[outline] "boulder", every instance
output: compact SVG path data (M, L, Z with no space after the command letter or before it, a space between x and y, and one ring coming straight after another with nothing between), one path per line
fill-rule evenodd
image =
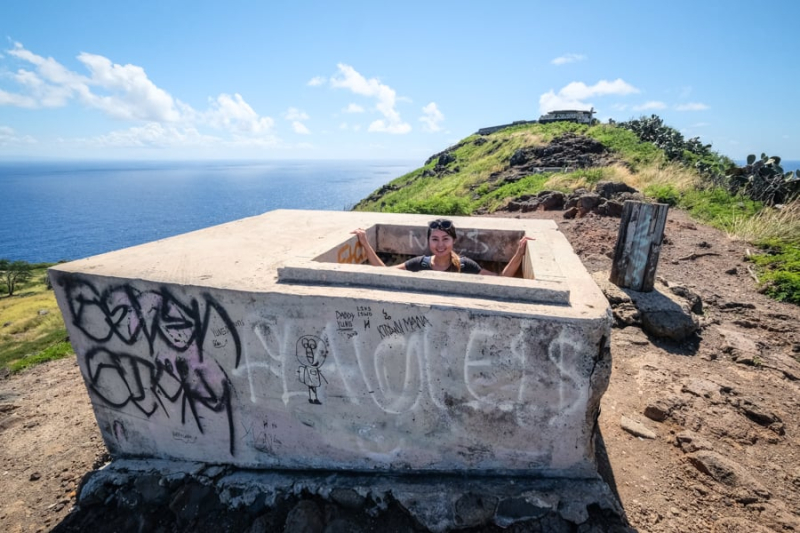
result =
M625 288L620 288L608 281L610 276L608 271L600 271L591 275L609 301L617 324L622 327L641 324L642 329L648 334L654 337L681 341L693 334L699 329L699 321L693 314L687 303L670 292L661 292L657 288L649 292L640 292ZM630 309L631 303L638 313L632 313ZM621 312L627 309L626 313Z
M528 162L528 157L526 153L521 149L519 149L514 152L509 162L510 166L521 166Z
M323 516L317 504L310 500L301 500L287 515L284 531L312 533L322 533L324 526Z
M599 195L592 193L588 193L579 197L577 205L579 209L583 212L589 212L601 203L601 198Z
M713 449L711 443L697 434L691 431L684 431L676 435L676 443L684 453L692 453L703 450L710 451Z
M565 195L558 191L543 191L547 194L543 195L540 192L538 209L547 211L550 210L558 210L563 208L565 199Z
M698 315L703 314L703 305L702 300L698 294L683 286L679 285L671 285L669 288L671 292L677 296L684 298L690 306L692 312Z
M650 419L658 422L662 422L668 418L673 412L683 407L686 403L680 396L674 395L658 398L648 403L644 411L644 415Z
M578 212L578 208L574 206L571 207L565 210L563 214L563 218L568 219L573 219L577 216Z
M642 327L644 331L653 336L677 341L681 341L693 334L699 329L699 321L686 303L676 300L673 295L655 289L650 292L642 292L626 290L639 311L641 316Z
M618 218L622 217L622 211L623 205L615 200L609 200L597 206L596 211L598 215L603 215L609 217L613 217Z
M456 161L455 156L451 153L443 153L438 159L437 166L443 167L448 165Z
M622 182L600 181L595 186L595 192L600 196L606 199L613 199L621 193L637 193L638 191L634 188Z
M625 416L621 416L621 428L635 436L647 439L654 439L657 437L656 433L651 430L639 422Z
M769 499L771 496L770 492L740 465L726 458L715 452L702 450L688 456L689 461L693 466L719 483L735 490L736 499L744 503Z

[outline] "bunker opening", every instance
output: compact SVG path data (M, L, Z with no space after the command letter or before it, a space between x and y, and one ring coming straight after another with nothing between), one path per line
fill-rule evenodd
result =
M401 269L370 267L365 249L355 236L348 235L344 241L309 261L298 261L278 269L278 281L286 283L327 284L370 287L417 292L434 292L500 300L511 300L547 303L561 305L569 303L569 292L560 275L553 270L554 260L548 261L544 243L529 240L524 258L514 277L470 276L444 272L409 272ZM484 269L500 274L514 255L521 239L526 235L526 231L460 227L454 247L456 253L474 260ZM386 224L375 224L365 229L368 241L380 259L388 266L394 266L414 257L430 254L427 239L427 227L418 225ZM539 276L540 266L545 276Z
M526 234L522 231L492 230L468 228L464 229L459 228L454 250L458 255L468 257L478 262L483 268L499 274L514 254L519 240ZM387 266L394 266L400 264L413 257L430 254L426 236L427 228L421 226L376 224L367 229L368 239L378 255ZM337 247L335 263L367 264L367 259L363 247L348 241ZM529 271L526 276L521 267L515 277L533 279L533 274ZM331 262L329 252L315 259L322 262Z

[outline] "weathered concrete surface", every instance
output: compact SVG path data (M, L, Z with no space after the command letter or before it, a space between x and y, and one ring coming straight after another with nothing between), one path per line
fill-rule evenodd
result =
M481 239L504 230L535 237L529 249L536 280L460 276L446 273L414 273L357 265L320 262L326 260L356 262L364 256L350 230L364 226L381 252L380 233L389 226L410 226L409 241L424 240L428 216L277 210L264 215L54 267L50 274L106 444L115 457L150 457L267 468L516 473L580 478L596 476L592 439L599 401L608 383L610 368L608 341L611 318L604 297L552 221L455 218L461 253L484 252L494 244ZM473 296L456 285L474 286L477 280L494 289ZM312 272L306 281L279 272ZM513 251L498 251L504 261Z
M123 516L134 511L139 515L172 515L186 526L199 519L201 524L212 515L218 523L226 523L219 517L235 513L244 527L266 513L273 514L282 502L323 500L331 513L345 508L352 515L380 517L396 505L428 531L443 532L467 528L508 527L516 524L526 531L571 531L580 526L587 531L629 531L622 527L622 510L608 486L600 479L516 478L511 483L507 477L482 476L473 478L446 475L418 476L365 475L342 473L316 476L312 473L291 473L246 471L191 462L134 460L120 460L91 475L83 486L79 496L78 506L84 512L110 501L116 503L116 514ZM607 530L608 518L618 527ZM281 530L280 523L267 530ZM288 519L285 531L296 531L290 528Z

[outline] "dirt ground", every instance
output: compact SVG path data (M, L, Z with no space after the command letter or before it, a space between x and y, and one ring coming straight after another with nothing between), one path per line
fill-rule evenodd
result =
M723 233L691 221L683 212L671 210L657 273L670 286L681 285L702 299L701 331L697 337L679 344L649 338L637 326L612 330L613 371L610 386L601 403L599 461L605 476L619 496L631 527L642 532L725 532L732 533L800 531L800 358L799 307L772 301L759 293L745 261L748 245L729 240ZM0 380L0 475L3 483L0 501L0 531L49 531L62 521L75 503L76 491L82 477L108 460L75 359L70 357ZM592 215L576 220L564 220L559 211L525 213L519 217L555 219L590 272L609 270L620 219ZM623 429L623 418L638 422L654 433L656 438L643 438Z

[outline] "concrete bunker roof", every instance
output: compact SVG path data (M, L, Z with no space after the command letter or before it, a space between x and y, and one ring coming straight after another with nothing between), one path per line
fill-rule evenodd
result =
M337 264L336 259L348 258L348 247L354 247L357 239L349 232L358 227L373 230L381 226L419 227L420 239L424 242L427 223L435 216L362 212L293 210L276 210L259 215L148 243L55 266L54 270L96 276L258 293L281 293L312 296L320 294L427 305L454 306L488 311L591 319L606 318L607 301L553 221L474 217L451 217L459 233L458 245L466 237L480 243L480 233L513 232L513 236L525 234L536 239L529 248L536 280L441 273L416 273L352 264ZM499 250L497 260L506 262L511 255Z

